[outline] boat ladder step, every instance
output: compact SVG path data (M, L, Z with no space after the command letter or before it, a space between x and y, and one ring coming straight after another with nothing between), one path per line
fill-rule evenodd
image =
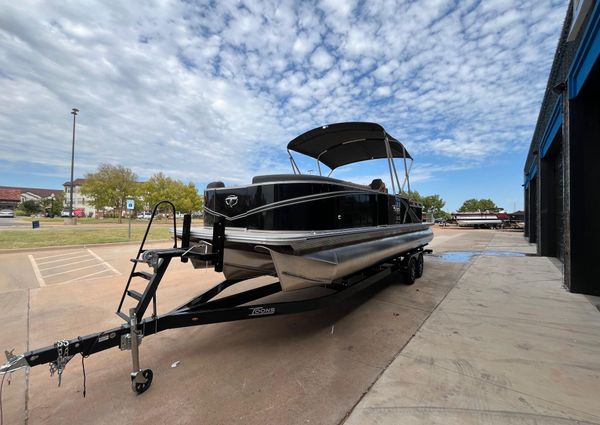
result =
M130 322L130 317L128 315L121 311L116 311L116 314L120 317L127 322Z
M136 271L131 275L134 277L141 277L147 280L151 280L153 278L154 274L148 272L142 271Z
M148 292L148 289L152 284L155 274L144 271L133 271L131 274L131 279L136 277L141 278L147 281L147 284L142 292L129 288L129 283L125 289L125 295L129 296L137 301L137 303L135 307L137 311L143 302L145 293ZM128 322L130 321L129 315L123 312L119 309L116 314ZM155 295L149 295L153 300L153 307L155 310Z
M147 261L142 258L132 258L129 260L133 263L147 263Z
M139 292L132 289L129 289L127 292L128 295L133 298L139 301L141 301L143 294Z

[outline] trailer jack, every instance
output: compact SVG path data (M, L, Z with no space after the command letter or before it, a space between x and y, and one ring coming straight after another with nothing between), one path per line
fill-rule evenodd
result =
M133 369L131 375L132 389L138 394L145 392L151 385L153 377L153 373L151 369L140 370L139 353L139 346L143 337L137 329L137 320L135 310L135 308L131 308L129 312L130 314L130 343L132 358Z

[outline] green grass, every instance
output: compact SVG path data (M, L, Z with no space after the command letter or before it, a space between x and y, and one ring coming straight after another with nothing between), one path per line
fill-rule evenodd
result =
M38 229L18 229L4 230L0 231L0 249L34 248L39 247L74 245L81 245L135 241L140 241L142 240L146 227L132 227L131 232L131 240L128 239L128 230L127 226L117 227L101 227L89 228L76 226L60 227L42 227ZM156 227L151 230L147 240L165 240L173 237L168 231L168 227Z
M118 224L118 218L105 218L101 219L91 218L81 218L77 217L77 224ZM46 217L29 217L19 216L19 219L24 222L39 221L42 223L64 223L65 218L57 217L52 218ZM160 217L156 217L153 222L157 224L167 224L172 225L172 219L168 219ZM147 225L149 220L136 219L132 219L132 225ZM192 223L195 225L202 225L203 221L202 219L193 219ZM128 218L123 218L121 224L126 225L128 222ZM181 226L183 222L182 218L177 220L177 225Z
M105 218L101 219L91 218L83 218L77 217L77 224L113 224L118 223L118 218ZM35 220L42 222L53 223L63 223L66 218L58 217L51 218L47 217L21 217L19 218L23 221L28 222ZM148 220L133 219L132 224L147 224ZM153 221L159 223L165 223L169 220L164 219L157 218ZM128 223L128 219L123 217L122 222L124 224Z

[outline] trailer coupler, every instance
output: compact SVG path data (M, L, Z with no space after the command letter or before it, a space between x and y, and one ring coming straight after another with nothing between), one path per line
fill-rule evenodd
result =
M13 353L14 349L9 351L5 349L5 354L7 362L0 366L0 373L6 373L13 372L22 368L29 366L29 365L23 354L19 355L14 355Z

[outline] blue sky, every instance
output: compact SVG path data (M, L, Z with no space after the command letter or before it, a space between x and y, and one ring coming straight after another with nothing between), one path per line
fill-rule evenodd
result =
M57 188L70 178L72 107L78 107L75 177L94 171L100 163L122 164L134 170L142 180L159 171L186 182L193 181L201 190L209 181L220 180L232 185L248 183L253 175L291 172L285 148L289 140L309 129L332 122L369 121L380 123L406 146L414 158L412 187L423 194L440 194L447 202L446 210L456 210L467 197L489 197L505 209L522 208L522 168L536 120L568 1L493 0L355 1L328 0L319 2L235 1L196 2L192 1L106 2L4 2L0 7L0 185ZM332 176L365 184L375 177L389 178L384 162L336 170ZM312 160L299 159L301 171L317 169Z

